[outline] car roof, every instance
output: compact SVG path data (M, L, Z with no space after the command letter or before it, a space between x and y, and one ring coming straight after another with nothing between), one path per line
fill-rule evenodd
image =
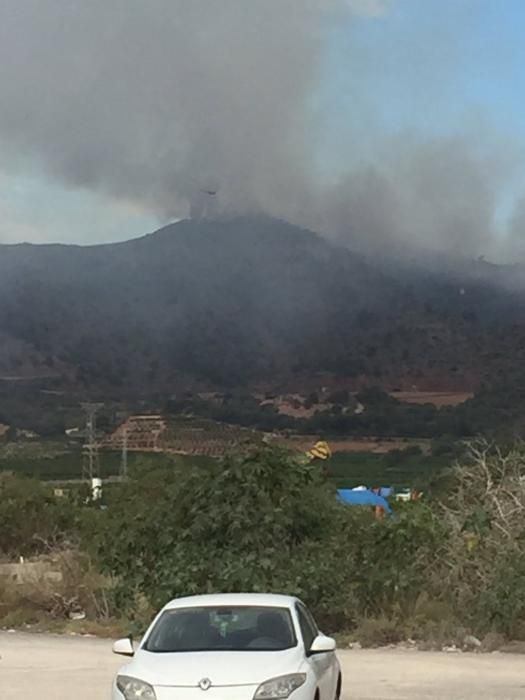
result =
M226 594L212 594L178 598L172 600L165 606L165 610L193 607L238 606L271 607L279 607L292 608L298 601L296 597L274 594L248 593L228 593Z

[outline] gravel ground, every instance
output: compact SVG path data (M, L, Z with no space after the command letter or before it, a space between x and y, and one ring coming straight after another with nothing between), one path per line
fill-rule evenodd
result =
M342 651L340 656L345 678L344 700L525 700L525 658L520 656L494 654L486 655L427 653L406 650ZM7 700L108 700L111 678L123 661L111 654L111 643L89 638L61 637L15 633L0 633L0 698Z

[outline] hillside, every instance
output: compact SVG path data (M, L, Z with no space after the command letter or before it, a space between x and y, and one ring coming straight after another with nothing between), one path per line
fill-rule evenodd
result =
M141 238L124 243L90 247L47 245L0 246L0 379L55 377L55 384L144 392L178 390L184 386L233 386L243 384L290 385L333 380L348 385L379 384L391 389L413 388L467 390L478 387L483 381L512 374L525 346L525 297L517 287L501 284L512 277L496 266L445 264L433 268L426 263L381 264L336 246L310 232L267 218L242 218L226 221L183 221Z

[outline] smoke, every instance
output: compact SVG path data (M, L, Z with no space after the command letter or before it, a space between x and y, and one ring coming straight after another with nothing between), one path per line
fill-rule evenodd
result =
M41 168L70 186L104 190L115 196L137 200L166 216L183 215L203 189L219 188L220 207L247 211L271 208L272 202L290 200L303 189L303 176L309 170L308 127L305 109L314 82L323 40L325 18L345 3L329 0L147 0L19 0L0 0L0 135L4 164L38 159Z
M512 170L509 159L501 156L500 143L480 154L474 138L432 140L398 137L387 140L364 160L355 146L361 135L349 125L342 137L345 166L334 181L320 174L319 119L314 102L327 45L339 20L353 14L381 20L394 3L389 0L62 0L0 0L0 158L4 171L36 169L71 188L83 188L138 205L166 220L186 216L263 212L314 227L352 245L377 250L393 244L459 251L466 254L485 253L493 244L498 189ZM524 217L517 212L514 225L517 232ZM366 92L366 74L355 78ZM370 123L369 141L375 141L373 119Z
M402 252L407 249L450 253L466 257L482 255L492 259L505 259L516 247L511 240L505 241L498 229L498 204L517 166L517 153L494 135L477 131L467 136L434 139L412 138L405 135L391 141L378 157L367 166L352 170L324 193L325 206L318 211L315 228L332 232L341 241L378 253L388 248Z

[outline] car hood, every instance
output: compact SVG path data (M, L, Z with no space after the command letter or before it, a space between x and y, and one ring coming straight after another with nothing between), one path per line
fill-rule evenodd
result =
M299 671L303 660L302 655L297 647L289 650L270 652L211 652L155 653L139 650L131 663L121 672L141 679L155 686L186 687L198 687L199 682L204 679L209 679L214 687L224 686L257 685L271 678Z

